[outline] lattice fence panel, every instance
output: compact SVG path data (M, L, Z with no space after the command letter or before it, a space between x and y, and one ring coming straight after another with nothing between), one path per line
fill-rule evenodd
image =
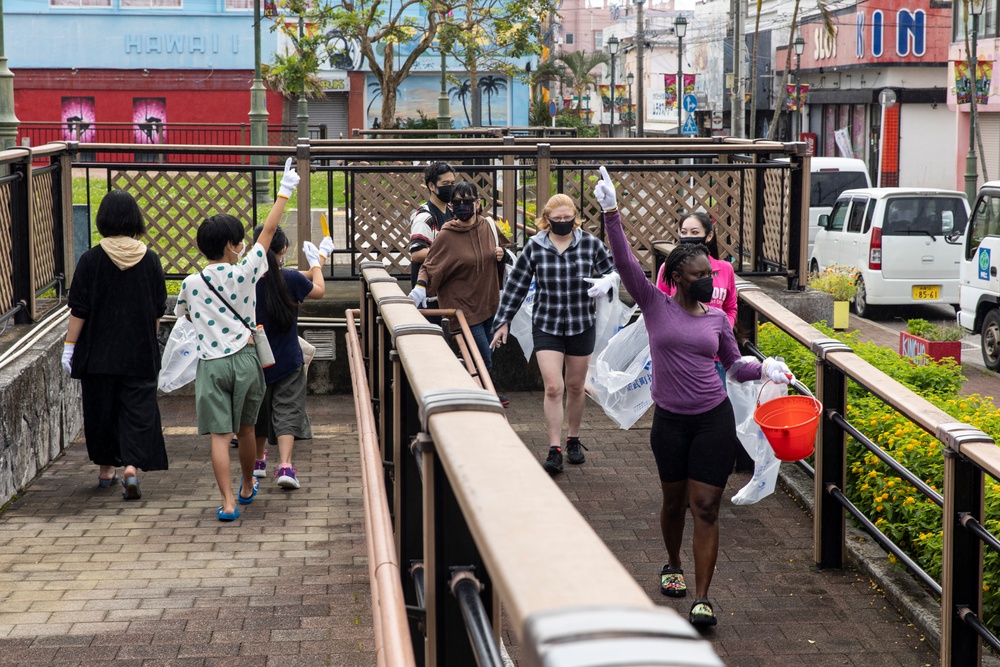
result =
M134 196L144 214L147 227L145 240L158 251L165 273L186 275L197 272L203 258L196 245L197 226L208 216L226 213L245 223L253 220L252 174L235 172L160 171L156 170L138 171L124 170L111 173L112 188L125 190Z
M35 291L55 280L55 230L53 206L53 171L32 175L33 208L32 225L33 240L32 244L33 264L32 286Z
M778 262L783 266L788 266L788 233L790 217L788 207L791 183L790 174L787 169L766 169L764 175L764 219L763 223L764 253L765 258Z
M353 177L354 250L358 267L363 261L381 261L389 274L407 274L409 270L410 217L427 196L422 172L354 172ZM486 200L488 213L490 203L497 194L493 187L493 171L488 171L458 172L458 181L470 181L477 186L480 197Z
M12 219L10 209L10 183L5 183L0 186L0 313L8 312L14 305L12 280L13 276L11 232L12 234Z
M704 210L710 213L715 221L720 257L740 256L740 222L744 219L743 204L745 196L741 191L742 178L740 172L731 170L670 172L662 171L627 171L610 164L608 170L616 186L623 224L631 245L646 270L652 272L655 267L655 258L651 249L653 241L677 242L680 218L684 211ZM593 196L594 180L585 176L581 179L578 172L566 170L563 179L563 192L578 202L585 220L584 229L596 235L600 234L600 207ZM749 225L744 232L743 253L751 257L753 239Z

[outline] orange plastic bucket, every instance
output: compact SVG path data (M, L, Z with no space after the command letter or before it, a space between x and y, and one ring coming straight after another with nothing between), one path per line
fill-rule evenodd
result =
M754 419L769 442L778 460L785 461L797 461L810 455L814 452L816 434L823 405L816 399L809 396L791 395L775 398L757 407L754 413Z

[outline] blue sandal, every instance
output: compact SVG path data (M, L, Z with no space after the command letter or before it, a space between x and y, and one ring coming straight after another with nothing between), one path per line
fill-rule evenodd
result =
M99 488L108 488L118 482L118 477L116 472L112 477L107 479L99 477L98 480L99 484Z
M137 477L132 476L122 478L122 484L124 488L123 493L123 498L126 500L140 499L142 494Z
M247 497L242 497L242 481L241 481L237 499L238 503L242 505L248 505L253 502L257 493L259 487L259 483L255 477L254 479L251 496Z
M238 508L234 508L234 511L230 514L223 512L224 509L221 505L217 510L217 516L220 521L229 522L233 521L239 517L239 512Z

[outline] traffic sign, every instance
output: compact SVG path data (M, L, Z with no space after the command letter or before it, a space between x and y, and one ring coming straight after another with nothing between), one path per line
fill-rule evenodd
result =
M682 127L682 134L689 135L696 135L698 131L694 116L693 115L689 115L684 123Z
M682 100L683 109L687 112L693 112L697 110L698 106L696 95L688 93L690 94L685 94Z
M555 101L550 101L549 108L549 114L553 117L557 115L557 106Z

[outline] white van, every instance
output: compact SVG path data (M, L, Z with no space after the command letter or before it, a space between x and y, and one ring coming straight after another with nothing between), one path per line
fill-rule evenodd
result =
M991 371L1000 371L1000 278L997 271L1000 266L1000 181L992 181L984 184L979 190L972 216L964 239L960 283L960 305L957 322L965 329L973 333L981 333L981 348L984 364Z
M811 272L821 271L834 264L856 268L860 274L854 308L861 317L870 317L878 306L922 303L958 305L959 301L959 284L963 237L969 217L969 208L964 193L958 191L921 188L867 188L844 191L836 201L830 214L820 216L819 227L809 264Z
M818 223L820 215L828 215L843 190L872 187L866 164L860 159L833 157L813 157L810 161L810 199L808 244L807 257L811 257L816 236L819 228Z

